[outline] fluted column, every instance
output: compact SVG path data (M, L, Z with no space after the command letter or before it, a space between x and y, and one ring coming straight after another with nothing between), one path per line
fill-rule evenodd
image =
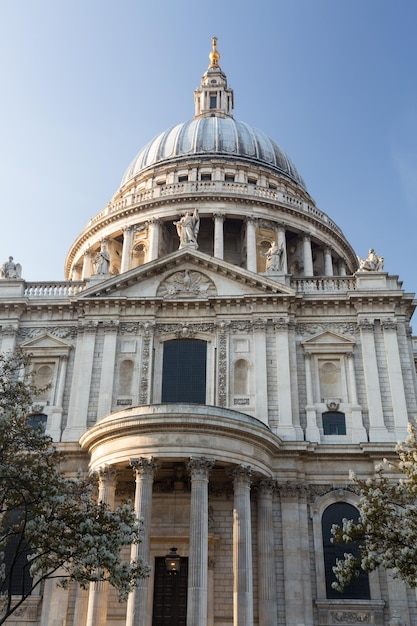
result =
M234 482L233 538L233 574L234 626L253 626L253 595L252 562L251 515L250 494L252 471L250 467L239 466L232 471Z
M90 584L88 603L86 626L106 626L107 622L107 609L109 585L108 581L98 581ZM109 505L112 509L114 506L117 472L109 466L104 466L97 471L99 482L99 487L98 500Z
M258 593L259 615L259 626L276 626L277 612L277 595L274 550L274 536L272 506L273 490L273 481L269 480L262 480L258 485L258 493L257 508L258 514L257 527L258 569Z
M400 354L397 335L397 325L395 320L391 319L381 320L381 325L383 332L384 341L387 358L388 377L391 394L393 412L397 440L403 440L407 437L408 415L407 404L404 389L404 381L402 373Z
M132 246L133 228L132 226L125 226L123 229L123 242L121 264L120 273L127 272L130 268L131 250Z
M221 259L225 258L224 257L224 237L223 226L225 219L225 215L222 213L215 213L213 217L214 217L214 257Z
M325 276L333 276L333 262L332 258L331 249L327 246L324 250L324 272Z
M152 514L152 495L154 475L157 466L156 462L152 457L149 459L141 457L137 459L131 459L130 463L133 469L135 477L135 511L137 518L143 519L143 530L141 543L132 545L131 552L131 560L142 560L148 563L150 558L150 534ZM148 590L149 578L142 578L138 580L138 585L129 595L127 605L127 609L126 626L146 626L148 623L148 609L147 605L148 597Z
M159 242L161 222L159 218L151 218L148 223L149 225L149 240L148 261L154 260L158 258L159 246Z
M256 243L256 219L252 217L248 217L246 221L246 245L247 261L246 266L249 271L256 272L257 270Z
M309 234L304 234L303 239L303 254L304 272L304 276L314 276L313 263L311 243L311 239Z
M370 441L386 441L391 439L385 425L381 396L381 391L379 377L379 370L374 337L374 323L367 319L361 319L359 323L361 342L365 385L369 418L369 435Z
M214 461L204 458L189 459L188 468L191 475L191 499L190 522L190 537L188 583L187 622L187 626L207 626L208 565L208 490L209 470L214 466Z

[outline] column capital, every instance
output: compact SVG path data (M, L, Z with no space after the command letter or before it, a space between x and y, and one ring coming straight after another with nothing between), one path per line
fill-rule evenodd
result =
M18 328L11 325L7 325L7 326L2 327L2 335L5 336L13 337L17 335L18 331Z
M271 478L264 478L260 480L255 484L256 491L258 494L265 495L272 495L273 492L275 487L275 481Z
M304 241L311 241L311 234L309 233L302 233L303 242Z
M388 319L381 319L381 327L384 331L389 330L394 330L394 332L397 328L397 321L391 318L386 318Z
M128 233L132 232L133 228L134 228L133 225L126 225L122 227L122 232L124 233Z
M157 463L154 457L147 458L145 457L141 457L137 458L130 458L130 466L132 467L135 477L146 477L153 478L155 472L157 468Z
M221 212L215 212L217 213L213 213L213 219L214 221L218 221L223 223L225 221L226 217L225 213Z
M361 331L373 331L374 329L374 322L366 318L367 319L362 319L358 320L358 326Z
M99 483L102 487L106 487L115 486L117 479L118 473L114 467L109 465L103 465L95 470L93 474L97 477Z
M191 475L191 478L202 479L208 478L209 471L211 470L215 463L215 460L204 457L196 458L190 457L187 463L187 468Z
M273 322L275 331L288 331L289 329L289 320L286 319L281 317L282 318L275 319Z
M246 466L240 465L242 466L237 466L233 468L229 472L232 477L234 481L235 486L240 485L238 486L246 487L250 486L252 482L253 470L250 466Z
M256 318L251 321L250 325L252 330L255 331L265 331L267 323L266 319L260 318Z
M259 220L259 219L252 215L250 215L246 217L246 223L251 225L256 226Z
M118 321L110 320L105 320L102 325L105 333L116 332L118 331L119 322Z

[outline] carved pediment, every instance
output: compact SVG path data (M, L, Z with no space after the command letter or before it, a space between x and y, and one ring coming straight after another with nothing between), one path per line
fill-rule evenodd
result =
M165 299L186 298L194 299L217 295L217 290L212 280L207 276L201 272L186 270L175 272L162 281L157 291L157 296Z
M342 353L352 352L355 345L355 341L341 334L329 330L318 334L302 342L302 345L306 353L329 353L333 352Z
M238 267L195 250L186 249L177 251L165 257L157 259L120 275L92 282L90 286L77 296L80 300L94 298L126 298L201 299L217 296L234 296L281 293L291 295L295 293L292 288L266 277Z
M40 353L46 353L57 356L63 356L68 354L72 347L72 345L66 341L60 338L58 338L48 333L44 333L36 337L28 339L20 344L21 348L28 352L32 353L36 355Z

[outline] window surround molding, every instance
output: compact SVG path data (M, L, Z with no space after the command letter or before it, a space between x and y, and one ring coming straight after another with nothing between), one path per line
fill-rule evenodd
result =
M317 498L315 502L310 505L310 516L312 520L317 588L316 605L323 607L328 606L328 610L347 610L346 606L354 606L357 610L359 606L378 606L382 603L382 609L385 603L381 599L381 591L377 572L371 572L369 575L370 592L372 600L327 600L326 593L323 541L322 526L322 517L324 512L331 504L342 503L346 503L351 505L358 509L359 503L359 496L352 492L345 489L342 488L338 489L334 489L322 496ZM323 623L331 624L333 622L328 621Z
M304 353L305 365L309 373L307 383L307 404L306 409L307 423L314 426L308 429L307 437L313 441L317 440L326 443L360 443L368 440L367 434L363 425L362 408L358 403L356 384L356 375L354 365L354 351L356 344L354 340L332 330L327 330L301 342ZM327 358L332 362L338 362L340 369L340 392L337 398L322 397L320 392L319 373L320 361ZM346 435L324 435L321 418L322 414L329 410L328 404L333 401L338 402L338 410L346 415ZM315 428L317 422L321 424L321 428Z
M216 405L215 398L215 349L213 336L206 333L196 331L192 333L192 337L178 337L178 334L174 332L167 332L155 339L154 344L154 349L153 378L154 384L152 392L152 404L161 404L162 392L163 351L165 342L182 338L187 339L192 339L205 341L207 345L206 378L206 405Z

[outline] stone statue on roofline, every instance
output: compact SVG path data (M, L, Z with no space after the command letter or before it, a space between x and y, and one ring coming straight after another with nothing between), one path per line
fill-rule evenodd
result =
M358 256L359 266L359 271L383 271L384 265L384 258L377 255L373 248L370 247L368 255L365 260Z
M0 277L4 279L21 279L22 268L20 264L15 264L12 256L9 256L8 261L5 261L0 269Z

